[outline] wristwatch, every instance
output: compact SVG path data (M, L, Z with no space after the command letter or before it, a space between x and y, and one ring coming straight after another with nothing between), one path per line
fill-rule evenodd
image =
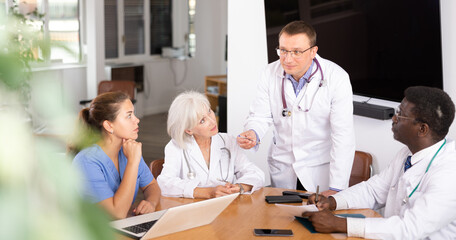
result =
M240 194L243 194L244 193L244 189L242 185L243 184L237 183L238 187L239 185L240 190Z

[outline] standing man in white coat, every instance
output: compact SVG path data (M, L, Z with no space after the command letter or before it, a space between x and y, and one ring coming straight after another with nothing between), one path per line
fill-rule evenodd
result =
M279 34L279 45L277 50L280 60L269 64L263 73L257 88L257 96L250 108L250 113L244 128L245 132L241 133L237 139L238 143L242 148L247 149L257 146L271 125L275 125L273 143L268 156L269 168L273 187L315 191L318 184L323 195L328 196L348 187L349 178L354 157L355 147L353 124L353 115L352 90L348 74L336 64L317 55L316 32L311 26L302 21L295 21L286 25Z
M318 232L347 232L348 236L378 239L456 239L456 176L456 155L455 142L445 138L455 114L455 107L449 96L440 89L427 87L411 87L405 90L405 97L402 101L393 118L392 129L395 139L406 145L384 171L365 182L360 183L328 198L321 197L317 205L323 211L312 213L305 213ZM370 218L360 219L335 217L329 210L353 208L372 208L377 209L385 207L384 218ZM315 195L312 195L307 203L311 204L315 202Z

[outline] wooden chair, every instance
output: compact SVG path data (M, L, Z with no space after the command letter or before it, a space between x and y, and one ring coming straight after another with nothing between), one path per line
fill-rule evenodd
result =
M136 91L136 85L134 81L116 80L111 81L107 80L106 80L99 82L98 89L98 96L102 93L109 92L114 92L119 91L124 93L128 95L133 103L137 102L136 101L135 99ZM93 100L81 100L79 105L85 105L91 102Z
M349 181L349 186L352 186L363 181L364 181L368 180L371 176L372 172L372 155L366 152L358 151L356 151Z
M150 164L150 170L155 178L157 178L160 174L163 168L164 160L165 159L155 159L157 160L153 160Z

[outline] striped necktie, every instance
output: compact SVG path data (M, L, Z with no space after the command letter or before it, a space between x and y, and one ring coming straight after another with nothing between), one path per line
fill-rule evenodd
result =
M404 172L406 172L411 166L412 168L411 160L411 156L408 156L405 162L404 167Z

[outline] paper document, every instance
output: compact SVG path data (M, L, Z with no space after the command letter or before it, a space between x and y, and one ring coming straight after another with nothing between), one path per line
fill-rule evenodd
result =
M278 207L294 216L296 216L301 217L303 212L317 212L318 210L318 209L315 204L311 205L301 205L297 206L282 204L274 204Z

